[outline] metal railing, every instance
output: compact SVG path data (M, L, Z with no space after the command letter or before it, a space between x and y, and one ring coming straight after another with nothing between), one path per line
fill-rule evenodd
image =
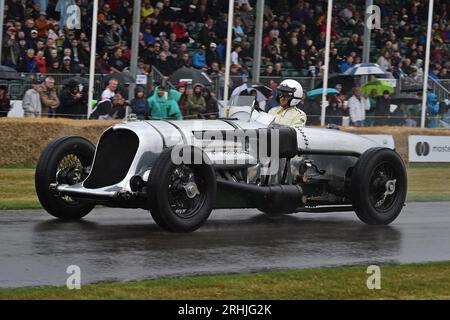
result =
M213 80L212 91L215 92L216 96L219 100L223 100L223 95L225 83L225 79L224 75L213 75L209 77ZM309 90L313 89L320 79L311 77L300 77L292 78L290 79L294 79L301 83L305 90ZM245 76L230 76L230 85L231 89L235 88L247 82L251 82L251 79ZM269 87L271 87L272 83L280 84L287 77L260 77L260 83Z
M12 100L21 100L25 92L30 88L32 83L36 76L35 74L23 74L22 80L18 81L14 81L0 80L0 85L7 86L9 90L9 94ZM407 78L397 79L397 93L408 92L414 92L420 97L423 85L422 81ZM440 102L448 98L450 91L450 80L442 80L436 81L429 79L430 87L437 95ZM168 84L171 88L175 89L176 84L170 83L169 79L161 74L155 67L152 72L148 77L148 83L146 89L147 96L149 96L155 83ZM216 95L217 100L223 100L224 79L224 75L210 77L213 81L210 88ZM58 93L62 89L64 80L76 76L80 76L88 79L88 75L66 74L48 74L40 77L51 76L55 79L56 86ZM306 77L294 78L294 79L300 82L307 91L313 89L323 80L320 78ZM96 74L95 77L94 92L95 90L94 98L98 99L106 84L104 78L110 75ZM269 86L273 83L280 83L286 77L261 77L261 83L265 85ZM233 76L231 79L231 87L233 88L251 80L241 76ZM122 91L127 92L127 90Z
M13 81L9 80L0 80L0 85L7 86L8 90L8 93L12 100L21 100L26 91L32 87L33 81L37 78L42 80L46 77L50 76L55 79L55 86L58 93L62 90L63 86L63 82L69 78L79 76L84 78L88 81L88 75L70 74L47 74L43 75L31 74L22 74L22 79ZM104 88L102 83L103 79L106 75L97 74L95 77L94 89L97 96Z
M441 80L437 81L431 78L429 78L429 86L437 96L439 101L442 101L448 98L450 94L450 80Z
M21 100L25 92L32 87L31 85L37 74L23 74L21 81L0 80L0 86L7 86L9 94L12 100ZM420 95L423 85L422 81L409 78L402 78L397 80L396 93L409 92L415 92ZM429 77L429 86L438 97L440 101L447 99L450 93L450 79L435 81ZM176 84L171 84L167 77L163 76L155 67L152 72L148 77L148 83L145 89L147 94L151 92L155 83L167 83L174 89ZM210 76L213 82L210 89L214 92L218 100L223 100L224 82L224 75L214 76ZM46 74L38 76L41 78L48 76L52 76L55 80L55 84L58 92L60 92L63 86L63 81L74 76L79 76L88 79L89 75L69 74ZM299 81L306 91L313 89L323 80L317 77L293 77L292 79ZM106 84L104 79L109 74L96 74L94 86L94 98L99 98ZM265 85L270 87L273 82L279 84L286 77L261 77L260 82ZM242 76L232 76L230 87L234 88L246 82L252 80ZM127 93L127 88L122 88L125 93Z
M261 77L260 80L261 84L271 87L272 83L278 84L287 78L298 81L303 87L306 92L316 88L317 85L323 81L321 77ZM423 80L419 80L410 78L402 78L396 80L397 84L395 89L396 94L409 93L421 95L423 88ZM439 100L441 101L447 98L450 92L450 81L442 81L437 82L430 79L429 87L437 94ZM217 97L223 98L224 76L209 76L213 81L212 88ZM232 89L246 82L251 82L250 78L243 76L232 76L230 85Z
M152 69L152 71L150 75L150 79L149 83L153 84L151 85L160 84L164 84L168 81L167 77L162 74L157 68L153 66ZM169 85L173 88L175 88L174 84L171 84L169 80Z
M450 79L443 79L439 81L442 86L448 90L446 91L450 91Z
M68 79L76 76L84 78L89 82L89 75L71 74L47 74L43 75L31 74L23 73L21 80L0 80L0 86L6 86L8 89L8 93L12 100L21 100L26 91L31 88L33 81L37 78L42 79L42 81L45 77L52 76L55 80L55 86L58 93L62 90L63 86L63 82ZM111 74L96 74L94 77L94 99L99 99L103 90L104 90L106 83L105 78ZM153 83L152 76L149 74L148 81L149 84ZM129 94L127 88L121 88L125 95ZM147 85L147 94L151 89Z

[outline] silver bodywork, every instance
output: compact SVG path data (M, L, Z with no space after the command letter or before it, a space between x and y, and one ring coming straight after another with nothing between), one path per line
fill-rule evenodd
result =
M84 182L76 185L55 185L55 189L62 194L74 197L88 198L92 200L116 199L121 197L125 199L130 198L134 195L130 182L133 177L139 176L146 182L153 164L161 152L166 148L182 144L193 144L201 147L210 160L212 165L222 170L228 169L223 165L225 156L249 162L254 161L248 153L236 151L236 145L229 145L230 149L222 153L208 149L208 144L201 140L196 138L196 133L213 131L228 132L233 132L237 130L264 129L269 126L254 121L250 122L238 120L193 120L191 121L134 121L117 124L105 132L121 130L131 132L137 136L139 143L137 151L127 173L122 181L113 185L95 189L85 187ZM380 146L375 142L366 138L332 129L303 128L296 129L298 146L299 150L335 152L352 152L360 154L371 148ZM328 157L313 155L303 157L301 156L295 160L298 162L305 158L315 162L320 168L326 168L329 180L338 175L345 175L346 170L356 162L344 156L340 161L329 161ZM121 146L117 146L117 152L120 152ZM91 179L92 171L87 180Z

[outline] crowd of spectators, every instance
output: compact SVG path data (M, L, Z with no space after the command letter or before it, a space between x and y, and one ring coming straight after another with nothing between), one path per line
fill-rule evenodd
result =
M140 86L136 87L134 99L126 100L119 89L119 81L113 77L108 83L90 117L95 120L124 119L128 108L128 112L135 115L139 119L213 119L219 117L219 106L214 94L207 88L200 84L189 85L185 82L180 82L175 89L162 85L154 86L152 94L146 95L144 88ZM418 123L418 116L415 109L408 108L404 103L399 103L396 108L392 110L391 94L387 90L379 97L375 89L368 95L363 95L360 88L356 87L348 96L340 93L329 95L329 105L326 111L326 125L343 125L343 119L348 118L348 124L356 127L369 126L401 126L416 127ZM43 116L77 118L82 119L86 117L87 95L76 82L69 82L58 95L55 89L55 80L49 75L42 83L37 80L33 82L32 87L25 94L23 98L24 116L34 118ZM431 90L428 94L427 116L427 126L431 128L450 125L450 96L439 103L435 94ZM308 116L308 125L320 125L320 116L321 111L320 102L314 98L307 98L302 101L300 107ZM256 109L268 112L280 105L274 88L272 97L263 103L256 103ZM3 112L4 108L9 106L9 100L6 93L6 88L0 86L0 116L7 116L7 111ZM251 94L257 100L257 90L252 90Z
M108 85L102 94L102 100L99 102L91 116L91 119L124 119L126 112L126 107L130 108L130 112L135 115L139 120L152 119L173 119L177 120L201 118L206 119L217 118L219 111L217 101L209 89L198 83L192 86L188 86L186 82L180 82L175 90L162 84L155 86L153 91L148 98L143 88L139 86L136 88L134 98L130 101L125 100L118 90L118 80L113 78L109 81Z
M91 120L125 119L127 113L136 115L139 120L151 119L155 120L162 119L210 119L217 118L219 114L219 108L217 99L210 89L199 83L190 86L185 82L180 82L175 90L166 85L159 84L154 87L151 93L147 95L143 87L137 85L134 97L127 100L120 89L119 80L113 77L107 84L90 115ZM29 118L48 117L55 117L85 119L87 115L87 89L75 81L70 81L65 85L63 90L58 94L55 88L55 79L48 75L43 82L36 80L32 83L32 87L24 95L22 105L25 117ZM5 88L0 87L0 116L6 116L9 109L9 101ZM6 106L4 113L3 102Z
M27 73L78 73L87 72L89 66L92 13L92 1L82 0L6 0L2 63ZM182 66L213 71L224 70L228 15L227 10L227 1L209 0L142 0L141 27L139 35L139 72L146 74L154 66L166 76ZM267 0L265 9L263 51L263 61L269 64L262 73L269 77L283 75L284 66L288 61L303 76L321 76L326 23L325 14L326 0ZM376 3L381 8L382 28L373 31L374 49L371 57L396 76L405 75L415 78L423 76L423 68L427 11L428 1L411 1L381 0ZM96 72L104 74L125 71L129 66L131 54L132 17L133 1L100 0L97 47ZM331 48L331 72L342 72L361 61L365 1L343 1L335 1ZM233 75L249 75L253 70L247 67L253 58L253 41L255 10L255 0L235 0L236 12L233 18ZM450 2L443 0L436 0L433 27L431 76L437 79L448 79L450 32ZM69 7L75 3L80 9L80 21L74 23ZM69 29L71 24L80 29Z

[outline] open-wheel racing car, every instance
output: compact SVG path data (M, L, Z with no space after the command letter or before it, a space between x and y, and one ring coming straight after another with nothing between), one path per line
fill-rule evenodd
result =
M288 214L300 212L321 212L354 211L363 222L370 225L388 225L396 219L404 206L407 190L407 178L404 163L397 153L363 137L334 129L296 128L271 125L270 115L255 112L247 120L241 119L174 121L143 121L129 120L111 127L103 133L96 147L84 138L71 136L58 138L47 146L38 161L35 180L38 199L49 214L64 220L80 219L90 213L96 205L121 208L141 208L149 211L158 225L166 230L174 232L193 232L205 223L213 209L255 208L269 215Z

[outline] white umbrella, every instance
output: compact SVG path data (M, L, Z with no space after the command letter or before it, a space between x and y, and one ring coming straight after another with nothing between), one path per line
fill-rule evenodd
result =
M343 74L348 75L358 76L367 75L385 75L387 72L384 68L377 64L373 63L364 63L356 65L348 70Z
M258 102L267 101L269 97L267 96L272 90L268 87L260 84L256 84L246 83L236 88L235 88L232 93L230 100L234 101L233 100L242 95L243 92L245 92L249 95L252 90L255 90L257 93L257 99L256 99Z

